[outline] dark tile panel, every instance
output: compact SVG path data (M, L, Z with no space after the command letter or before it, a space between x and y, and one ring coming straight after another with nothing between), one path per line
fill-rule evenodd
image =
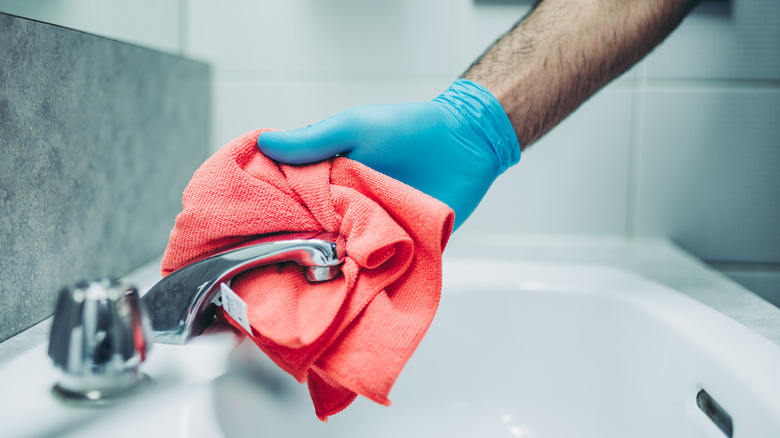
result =
M193 171L208 156L209 130L209 67L205 64L60 27L0 14L0 340L6 339L50 315L58 288L80 279L98 276L120 276L163 252L175 216L181 208L181 194Z

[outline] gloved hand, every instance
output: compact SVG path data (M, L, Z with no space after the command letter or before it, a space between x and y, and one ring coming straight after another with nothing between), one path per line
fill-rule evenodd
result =
M441 95L429 102L361 106L352 108L318 123L294 130L265 132L258 137L258 147L267 156L277 161L290 164L303 164L322 160L338 154L360 162L442 201L455 211L455 229L473 212L496 177L520 159L520 146L509 119L497 99L481 85L466 79L458 79Z

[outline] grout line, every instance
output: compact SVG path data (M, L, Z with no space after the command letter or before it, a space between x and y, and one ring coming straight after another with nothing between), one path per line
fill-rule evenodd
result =
M645 115L645 101L647 86L647 80L646 63L642 63L637 66L636 75L633 88L635 93L632 97L632 109L631 138L629 146L628 161L628 178L626 192L626 219L625 228L627 237L632 238L637 236L636 223L638 215L639 181L639 165L641 156L642 136L644 127Z
M179 47L179 52L181 56L187 56L188 48L188 32L189 28L188 17L188 0L179 0Z
M756 90L775 90L780 89L780 80L760 80L738 79L669 79L645 78L646 86L650 88L677 88L689 90L694 89L733 89Z
M442 73L431 73L427 74L421 73L366 73L344 72L302 71L285 71L276 69L258 70L250 70L220 69L218 65L214 65L216 73L223 78L235 80L276 79L294 81L325 81L351 83L360 82L370 83L381 82L388 82L409 83L431 81L440 81L445 79L451 82L455 80L458 76Z

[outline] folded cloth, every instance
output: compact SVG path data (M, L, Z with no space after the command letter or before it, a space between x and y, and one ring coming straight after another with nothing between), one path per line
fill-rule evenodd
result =
M340 278L312 285L303 278L302 268L291 262L256 268L233 279L232 288L246 303L251 334L225 313L224 318L247 335L279 366L309 387L317 416L323 420L347 407L360 394L380 404L389 405L388 394L399 373L423 337L438 307L441 285L441 256L452 229L455 214L445 204L415 189L347 158L337 158L301 167L274 163L256 149L257 137L266 130L253 131L234 140L208 159L196 172L183 194L183 210L178 216L162 261L163 276L197 259L268 234L284 232L336 232L346 237L346 257Z

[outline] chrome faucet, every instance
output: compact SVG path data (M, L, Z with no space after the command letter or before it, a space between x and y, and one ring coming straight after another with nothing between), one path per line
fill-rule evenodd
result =
M65 399L89 402L102 402L118 398L143 386L147 379L139 370L140 364L144 361L151 346L149 342L149 322L136 289L116 280L98 279L90 281L81 282L61 290L58 299L52 327L48 353L56 365L63 372L60 381L53 387L54 393Z
M341 271L340 266L345 258L345 239L333 233L296 233L274 235L216 254L183 267L165 277L148 291L142 298L151 320L154 341L169 344L184 344L201 333L214 320L216 308L221 305L219 290L222 283L228 284L233 277L250 269L265 265L292 261L302 266L307 280L311 282L327 281L337 277Z

